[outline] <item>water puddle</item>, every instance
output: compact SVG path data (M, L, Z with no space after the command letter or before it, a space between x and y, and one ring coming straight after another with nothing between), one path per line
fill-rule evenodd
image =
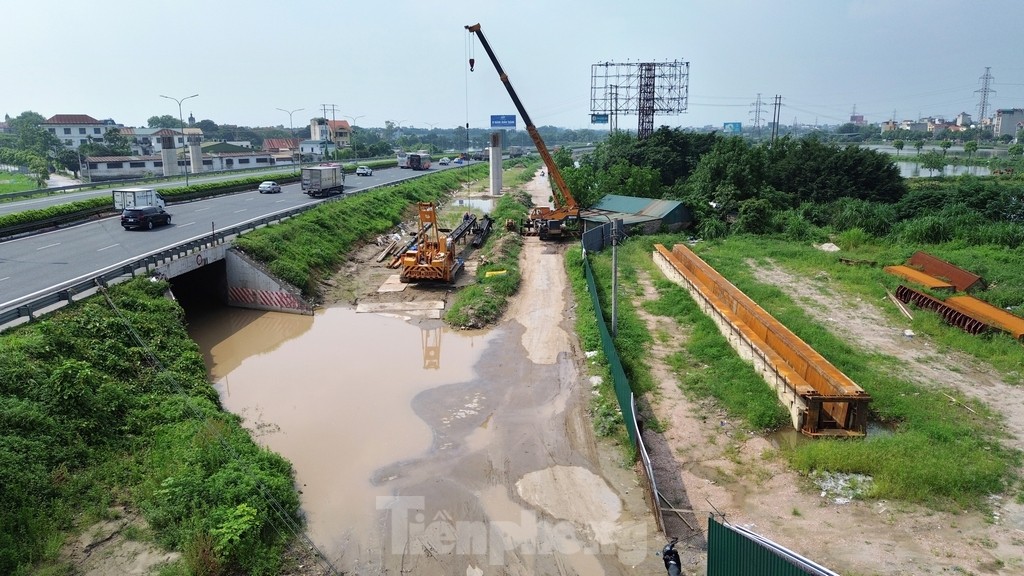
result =
M456 198L449 204L449 208L456 208L473 211L479 213L490 215L493 211L495 206L495 200L492 198Z
M308 523L308 535L330 556L351 547L366 548L365 536L378 533L376 498L391 494L386 482L371 481L377 469L426 454L434 438L430 427L411 408L412 399L421 392L443 384L471 380L475 362L486 347L488 335L449 331L438 323L417 325L389 315L359 314L347 308L328 308L312 317L224 308L212 310L190 322L190 332L205 354L212 379L226 409L242 416L258 442L293 462ZM453 408L455 418L473 411L472 400Z

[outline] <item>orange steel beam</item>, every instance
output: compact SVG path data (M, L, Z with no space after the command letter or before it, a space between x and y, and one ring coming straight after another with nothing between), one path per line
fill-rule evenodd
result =
M675 245L670 253L664 246L658 245L655 250L681 275L740 332L753 334L755 345L763 344L766 360L780 362L779 375L788 374L787 383L807 406L800 431L809 435L862 435L866 433L867 409L871 397L850 379L687 248L683 245Z
M1024 341L1024 319L972 296L958 296L949 298L944 302L949 306L971 316L995 328L1009 333L1019 340Z
M954 290L954 285L948 282L932 276L909 266L900 265L884 266L883 271L891 274L933 290Z
M974 288L984 288L984 282L980 276L963 269L922 251L917 251L908 261L908 265L919 268L927 274L937 278L949 280L957 291L964 292Z

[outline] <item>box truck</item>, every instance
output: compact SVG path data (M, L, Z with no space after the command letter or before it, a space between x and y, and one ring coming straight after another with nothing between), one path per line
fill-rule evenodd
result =
M313 197L323 197L342 192L344 184L345 175L341 166L320 166L303 168L302 180L305 185L305 193Z
M123 210L133 208L138 208L149 206L165 207L165 200L159 193L152 189L146 188L124 188L112 190L113 203L116 210Z

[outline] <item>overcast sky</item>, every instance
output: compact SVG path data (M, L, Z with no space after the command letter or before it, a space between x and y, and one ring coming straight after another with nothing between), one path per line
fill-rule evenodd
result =
M463 26L479 23L535 125L605 129L590 123L592 64L689 61L689 109L677 115L656 115L655 126L721 126L723 122L753 123L754 102L761 93L763 120L772 119L772 99L782 96L782 123L840 124L855 111L871 123L968 112L977 119L983 75L989 66L992 79L988 109L1024 107L1024 0L450 0L446 1L238 0L4 0L0 13L3 66L0 72L0 113L83 114L142 127L152 115L178 115L177 103L158 97L200 95L182 103L183 116L245 126L288 125L290 109L297 127L322 114L364 126L383 126L386 120L417 127L489 126L490 115L517 113L479 41L469 36ZM619 118L619 128L637 128L635 114ZM476 72L469 73L467 58L476 56Z

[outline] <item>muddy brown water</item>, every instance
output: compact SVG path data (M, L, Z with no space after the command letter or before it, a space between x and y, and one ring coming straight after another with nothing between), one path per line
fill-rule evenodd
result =
M471 379L474 365L486 345L488 336L451 332L438 325L419 327L401 318L374 314L358 314L347 308L330 308L311 316L221 308L190 322L190 332L204 353L210 373L226 409L242 416L260 443L290 459L296 470L311 538L330 549L342 545L349 535L373 532L376 497L389 495L389 490L371 482L374 471L383 466L421 454L431 446L432 431L410 406L416 394L444 383Z
M240 415L258 442L288 459L294 465L309 536L339 570L360 574L413 570L419 573L535 573L628 574L631 566L650 560L647 522L623 513L619 495L603 478L585 422L579 420L578 396L567 383L577 380L574 366L565 353L536 364L521 349L531 329L512 322L486 332L453 332L435 320L415 320L336 307L320 310L314 317L221 308L189 320L191 337L199 344L225 409Z

